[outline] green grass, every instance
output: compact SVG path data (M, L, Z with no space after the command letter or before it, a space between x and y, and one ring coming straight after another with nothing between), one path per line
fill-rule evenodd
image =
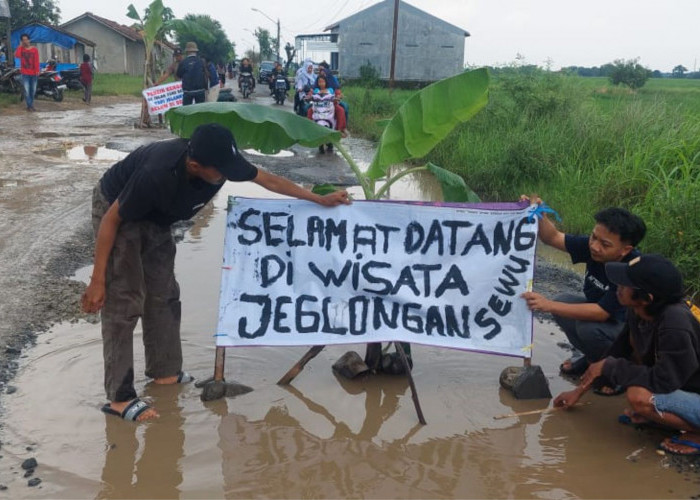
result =
M104 74L96 73L94 78L93 87L93 96L113 96L126 95L139 97L143 88L143 77L139 76L133 76L122 74Z
M606 78L582 78L540 72L533 75L501 75L491 83L489 106L468 123L459 127L425 159L461 175L482 198L490 200L516 200L521 193L538 193L563 216L563 230L585 234L592 228L594 212L608 206L623 206L642 216L648 225L648 234L641 246L643 251L661 253L673 259L682 269L687 282L693 291L700 291L700 226L695 219L700 213L700 80L650 79L646 86L636 92L610 86ZM381 134L381 128L374 124L375 119L388 118L412 92L396 90L390 98L388 91L345 88L344 92L350 102L350 129L374 140Z

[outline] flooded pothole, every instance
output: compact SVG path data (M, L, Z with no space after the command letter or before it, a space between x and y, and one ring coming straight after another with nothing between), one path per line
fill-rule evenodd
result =
M124 158L128 153L102 146L94 145L68 145L64 147L57 147L36 151L36 154L53 158L64 159L75 161L118 161Z
M286 158L295 156L294 152L287 150L283 150L275 154L264 154L256 150L252 149L245 149L244 152L249 155L260 156L270 157L275 158Z
M27 184L27 180L11 179L6 179L0 178L0 188L14 188L23 185Z

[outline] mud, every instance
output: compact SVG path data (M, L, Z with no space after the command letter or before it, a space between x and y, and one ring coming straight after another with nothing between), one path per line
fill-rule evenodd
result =
M227 378L252 386L256 391L236 398L202 403L194 385L160 387L137 375L137 392L151 398L163 416L156 422L136 426L98 412L103 401L101 340L96 318L80 315L77 301L91 270L92 236L88 225L91 187L115 159L98 156L98 150L128 152L143 143L171 136L164 130L134 130L139 103L126 102L111 106L2 117L0 143L0 383L1 403L0 498L248 498L252 497L317 498L361 497L374 498L686 498L699 492L697 462L658 456L654 447L664 436L656 431L640 431L616 424L624 405L623 398L586 397L592 404L577 410L494 420L494 416L547 407L548 401L518 401L499 388L498 377L504 367L519 363L509 358L414 346L415 378L428 426L418 424L405 378L374 375L347 382L334 376L330 367L349 347L328 347L286 388L274 383L304 352L304 348L227 349ZM266 196L256 184L230 184L193 220L174 229L179 243L176 268L183 299L182 335L186 369L200 379L212 374L226 195ZM297 147L290 156L273 158L250 156L253 161L303 184L330 182L351 185L354 179L340 158ZM567 356L565 338L544 316L537 321L533 362L542 366L554 395L572 385L557 374L557 366ZM548 294L580 287L580 277L574 270L552 264L549 256L538 259L536 288ZM428 179L412 179L393 189L394 198L425 199L434 196ZM369 159L371 144L350 138L346 143L356 156ZM143 370L142 350L135 339L137 374ZM31 477L24 477L23 461L36 458ZM363 346L349 346L362 354Z

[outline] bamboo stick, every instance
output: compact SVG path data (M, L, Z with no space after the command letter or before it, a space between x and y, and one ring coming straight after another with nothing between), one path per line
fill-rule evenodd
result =
M546 408L528 411L506 414L499 415L492 417L496 420L524 416L528 415L543 414L548 413L562 409L558 407L550 407ZM575 404L574 407L579 407L589 405L591 404L590 400L589 402Z

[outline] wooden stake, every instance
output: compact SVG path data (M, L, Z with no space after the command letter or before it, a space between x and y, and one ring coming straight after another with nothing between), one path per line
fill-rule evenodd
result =
M411 391L412 395L413 402L416 410L419 422L423 425L427 424L424 417L420 404L418 397L417 392L412 375L410 366L402 345L401 346L401 342L395 342L395 346L398 353L403 363L406 374L408 378Z
M319 346L313 346L291 369L276 383L279 385L286 385L290 384L293 379L300 373L308 362L319 354L326 346L321 345Z
M225 352L225 348L217 346L215 354L215 362L214 381L224 381Z
M549 407L547 408L534 410L514 413L499 415L492 417L496 420L515 417L530 415L550 413L551 412L560 410L563 408L555 407ZM583 403L578 403L573 407L579 407L589 405L592 403L590 401Z

